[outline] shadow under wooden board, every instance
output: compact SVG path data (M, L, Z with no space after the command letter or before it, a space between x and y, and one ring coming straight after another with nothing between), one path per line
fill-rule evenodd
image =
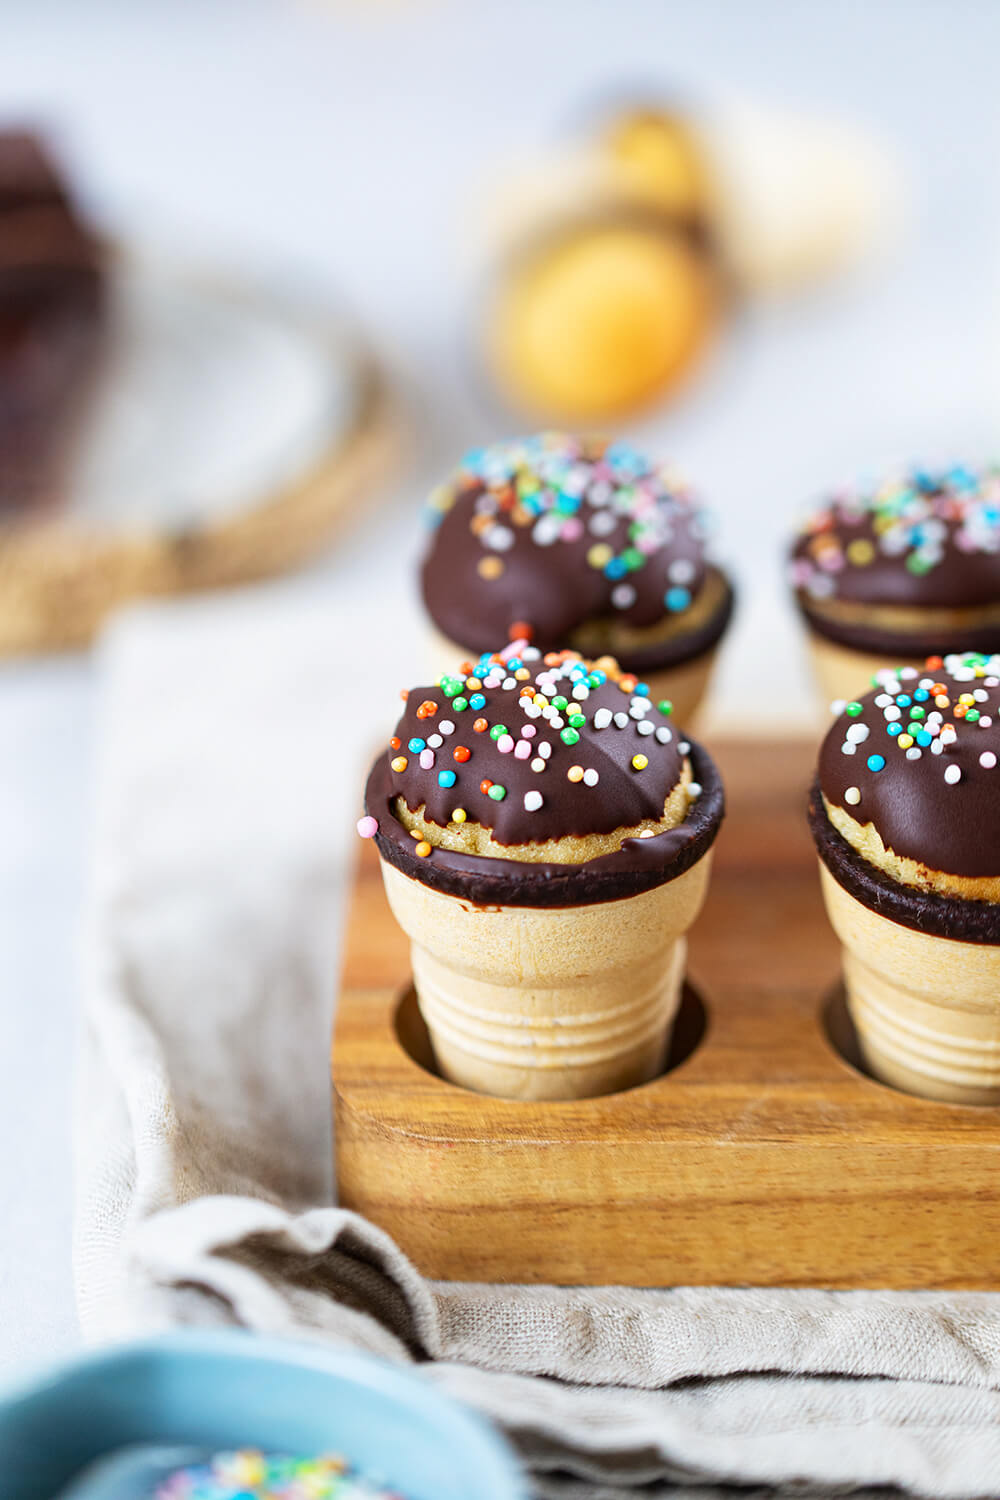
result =
M625 1285L718 1284L986 1288L1000 1285L1000 1110L938 1104L899 1093L866 1078L852 1063L850 1026L837 987L840 951L825 916L804 807L815 745L726 742L712 746L727 785L728 814L720 834L706 907L690 935L689 980L671 1064L661 1079L625 1093L572 1103L512 1102L475 1095L435 1077L429 1045L409 984L408 944L389 914L373 846L362 846L348 928L333 1055L340 1201L384 1227L424 1274L440 1279Z

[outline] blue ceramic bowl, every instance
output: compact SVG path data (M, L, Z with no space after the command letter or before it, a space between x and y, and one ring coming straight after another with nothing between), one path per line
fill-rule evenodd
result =
M0 1490L5 1500L51 1500L90 1464L129 1445L190 1446L214 1451L246 1447L305 1455L334 1451L412 1500L524 1500L526 1493L516 1464L505 1445L480 1418L441 1395L417 1374L366 1355L228 1331L179 1332L86 1355L19 1389L0 1393Z

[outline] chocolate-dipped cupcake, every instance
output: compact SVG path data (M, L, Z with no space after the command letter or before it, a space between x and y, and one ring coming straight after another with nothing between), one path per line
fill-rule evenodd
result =
M75 209L65 181L40 139L24 131L0 131L0 518L58 500L67 457L85 403L93 388L106 334L106 252L97 237Z
M968 653L928 659L923 669L884 670L874 691L842 705L822 746L809 810L828 914L843 944L846 995L867 1065L882 1080L926 1097L975 1104L1000 1104L1000 656Z
M506 1097L575 1099L645 1082L661 1070L684 975L685 934L701 906L707 885L711 848L723 815L722 781L705 751L682 736L666 703L654 704L613 661L599 666L570 651L546 654L522 640L478 660L471 670L410 691L403 716L370 773L359 833L376 839L390 905L411 940L415 988L444 1075L469 1088Z
M1000 649L1000 469L955 467L940 471L913 470L887 479L877 488L851 490L837 495L807 519L791 550L790 579L807 625L815 669L827 699L849 698L869 687L877 670L890 660L918 667L929 655Z
M671 700L677 720L687 724L704 693L716 649L732 614L733 592L724 574L706 560L706 515L682 483L665 468L656 468L627 444L548 433L496 444L467 454L452 479L432 494L427 512L434 528L421 570L422 596L435 628L435 657L439 668L495 648L497 641L523 635L543 651L570 647L593 659L609 654L649 690L648 697Z

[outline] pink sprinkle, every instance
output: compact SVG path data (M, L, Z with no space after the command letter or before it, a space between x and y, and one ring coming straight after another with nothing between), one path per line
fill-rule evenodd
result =
M563 525L560 533L562 540L569 542L577 540L583 535L583 524L578 518L574 517L567 520Z
M525 739L530 739L536 735L536 727L532 725L527 725L521 728L521 736Z
M360 836L365 839L370 839L374 837L378 830L379 825L377 820L369 814L361 818L357 824L357 831Z
M515 758L522 760L528 759L532 753L532 748L528 740L522 738L515 746L514 750Z
M497 747L500 753L510 753L514 748L515 742L512 736L506 734L497 739Z
M419 763L422 769L432 769L435 763L435 754L433 750L425 748L420 754Z

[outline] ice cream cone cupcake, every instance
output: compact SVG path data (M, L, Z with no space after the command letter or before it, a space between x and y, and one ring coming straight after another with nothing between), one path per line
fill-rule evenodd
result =
M683 980L686 933L701 907L707 884L712 846L723 815L722 783L706 751L684 739L666 703L654 704L641 684L610 660L599 666L570 651L546 654L521 640L407 695L405 712L370 774L359 833L376 839L390 905L411 940L414 984L442 1074L469 1089L509 1098L572 1099L607 1093L646 1082L662 1070Z
M421 570L422 597L434 626L435 671L449 670L456 661L495 649L496 642L523 635L542 651L570 647L591 658L613 655L624 670L648 684L653 701L670 700L676 721L689 724L707 686L715 652L732 614L733 592L725 574L706 560L707 517L680 480L664 467L655 467L625 443L548 433L499 443L467 454L454 476L431 495L428 512L433 529Z
M883 670L875 690L842 705L821 749L809 812L829 918L842 942L845 988L864 1061L875 1076L896 1087L930 1098L968 1104L1000 1104L1000 656L969 653L929 659L923 668Z
M889 660L918 667L928 655L1000 649L1000 469L955 467L939 471L915 469L888 478L875 488L840 492L807 519L794 543L790 563L790 579L808 629L815 673L826 700L852 699L871 685L875 672Z

